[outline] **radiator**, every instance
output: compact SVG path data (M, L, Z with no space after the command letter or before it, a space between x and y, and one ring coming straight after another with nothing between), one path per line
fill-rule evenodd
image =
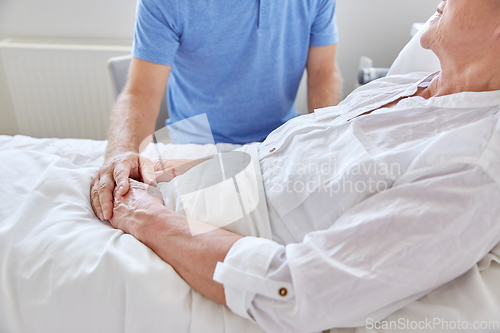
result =
M130 54L132 42L127 40L62 39L59 38L11 38L0 42L0 74L3 73L4 89L9 103L0 103L2 108L10 107L11 110L0 110L4 116L10 114L14 124L16 133L36 137L105 139L109 122L109 117L114 101L114 92L107 67L107 60L112 57Z

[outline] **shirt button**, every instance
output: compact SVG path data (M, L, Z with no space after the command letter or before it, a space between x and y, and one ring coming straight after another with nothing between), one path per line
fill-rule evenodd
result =
M275 149L277 148L273 148L268 152L272 153L277 150Z
M279 295L283 297L285 297L287 294L287 289L285 288L281 288L279 291Z

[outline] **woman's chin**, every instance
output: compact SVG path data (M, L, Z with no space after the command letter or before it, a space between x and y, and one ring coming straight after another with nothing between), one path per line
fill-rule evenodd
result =
M434 30L435 30L433 26L428 26L426 30L427 31L424 31L420 38L420 45L425 49L431 49L431 46L436 35L434 32Z
M429 49L428 43L427 42L427 38L426 40L425 35L422 35L420 39L420 43L421 47L425 49Z

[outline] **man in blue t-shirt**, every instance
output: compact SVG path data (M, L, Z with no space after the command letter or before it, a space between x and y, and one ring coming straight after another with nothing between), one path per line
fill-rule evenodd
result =
M203 131L195 122L178 122L197 115L206 114L215 143L232 143L241 144L264 140L270 132L298 114L294 102L304 67L308 73L308 107L310 112L317 108L333 105L339 103L341 87L340 75L335 63L336 45L338 39L335 18L335 0L254 0L243 2L231 0L138 0L133 54L128 82L113 111L105 162L92 182L92 203L101 220L110 219L112 212L112 192L116 185L120 194L127 194L129 176L146 182L155 178L138 156L140 142L153 132L161 100L168 83L168 99L170 135L174 143L202 143L199 133Z

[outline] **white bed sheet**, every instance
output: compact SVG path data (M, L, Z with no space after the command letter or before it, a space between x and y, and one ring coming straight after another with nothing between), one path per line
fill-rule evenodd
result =
M98 221L93 215L88 198L90 178L102 163L102 156L106 143L102 141L63 139L35 139L23 136L0 136L0 332L108 332L263 332L259 327L233 314L226 308L210 301L191 289L171 268L135 238ZM477 265L465 274L391 315L385 320L398 322L402 319L417 322L438 318L449 321L466 321L471 324L477 321L500 321L500 246L498 246ZM160 145L163 158L198 158L213 153L215 146L179 145ZM330 330L335 333L402 332L407 330L378 330L362 327ZM156 155L155 149L151 146L143 153L153 159ZM481 331L471 328L461 331L468 332ZM486 332L499 332L487 328Z
M16 333L21 332L107 332L263 332L258 326L232 313L226 308L203 297L187 285L172 268L136 239L96 220L89 204L89 179L101 164L105 145L104 141L78 140L36 139L22 136L10 137L0 135L0 332ZM209 155L215 150L213 146L189 146L161 145L163 156L173 158L195 158ZM145 154L155 157L155 150L148 146Z

